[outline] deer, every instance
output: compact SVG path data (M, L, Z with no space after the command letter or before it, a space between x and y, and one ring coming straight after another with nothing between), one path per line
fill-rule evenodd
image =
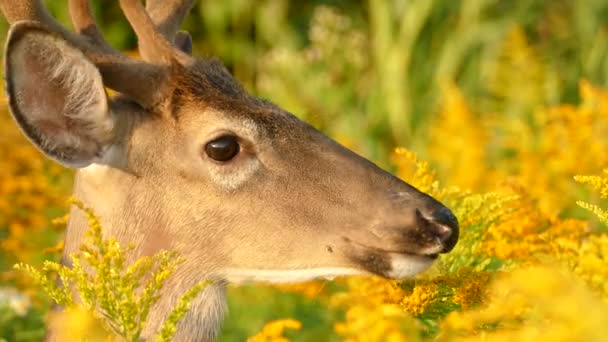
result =
M375 275L391 279L408 278L430 267L442 253L449 253L458 241L459 227L457 218L445 205L343 146L300 119L268 101L249 94L217 59L193 57L191 35L178 29L192 7L195 0L119 0L119 4L137 38L139 57L131 57L110 46L97 25L89 1L68 0L73 31L63 26L48 13L41 0L0 0L0 9L10 25L5 47L5 77L9 111L25 136L47 157L76 171L73 194L97 212L105 229L104 235L115 237L121 245L133 244L132 259L170 249L177 252L185 259L165 286L161 298L150 311L143 338L152 338L182 293L203 279L213 280L192 303L175 336L176 341L215 341L226 310L226 284L249 282L284 283L351 275ZM88 227L83 213L72 207L66 231L62 263L69 266L68 255L77 250ZM47 340L53 340L53 326L48 327Z

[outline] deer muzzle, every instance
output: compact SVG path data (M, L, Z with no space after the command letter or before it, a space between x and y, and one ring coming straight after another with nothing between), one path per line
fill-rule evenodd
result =
M459 224L455 215L447 207L441 206L438 209L427 215L423 214L420 210L416 210L417 223L425 232L424 234L432 237L439 247L438 252L441 253L446 253L451 251L455 246L458 240L459 232Z

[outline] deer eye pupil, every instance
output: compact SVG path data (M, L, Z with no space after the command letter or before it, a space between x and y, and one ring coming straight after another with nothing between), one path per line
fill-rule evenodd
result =
M240 149L237 137L226 135L228 136L223 136L216 139L207 143L205 147L205 151L208 156L212 159L217 161L224 162L228 161L235 157L239 153Z

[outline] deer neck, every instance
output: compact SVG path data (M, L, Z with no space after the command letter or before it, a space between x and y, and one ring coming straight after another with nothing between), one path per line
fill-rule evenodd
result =
M131 222L123 214L128 195L124 190L129 184L129 175L117 169L98 164L94 164L76 172L73 195L78 200L83 202L85 206L91 208L100 219L103 229L103 234L106 238L110 237L115 238L124 246L142 237L136 237L130 234L139 232L141 223ZM84 213L79 209L72 207L67 228L64 255L76 252L84 240L85 233L89 227ZM136 259L141 255L136 249L131 256Z
M173 339L176 341L195 341L199 342L214 341L219 333L224 316L227 308L226 295L226 284L223 282L216 282L206 287L197 298L193 300L189 311L179 324L178 329ZM160 330L167 315L178 302L182 294L189 289L184 285L179 291L171 292L173 296L166 296L162 298L155 308L150 314L143 336L150 340ZM181 278L179 274L176 278Z
M115 168L94 164L77 172L74 187L74 196L92 209L100 219L105 237L116 238L123 247L134 243L136 247L127 258L130 263L145 255L151 255L161 250L171 248L159 242L167 240L153 231L161 232L164 220L154 215L153 210L146 212L129 212L141 210L132 204L136 199L131 198L129 189L133 186L133 175ZM180 323L174 339L180 341L213 341L218 334L226 309L225 282L219 281L208 286L192 302L189 311ZM163 291L164 295L150 312L144 336L151 338L158 332L167 316L179 301L180 297L200 280L200 275L186 267L177 270L173 277L166 283ZM66 235L63 263L69 265L68 255L76 251L83 242L88 225L86 218L80 210L72 209Z

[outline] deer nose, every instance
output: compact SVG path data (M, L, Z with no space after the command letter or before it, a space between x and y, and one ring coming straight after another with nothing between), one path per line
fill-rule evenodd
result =
M443 206L429 214L425 215L425 219L430 223L428 226L433 234L438 238L443 247L440 253L447 253L453 249L457 242L459 234L459 224L455 215L447 208Z

